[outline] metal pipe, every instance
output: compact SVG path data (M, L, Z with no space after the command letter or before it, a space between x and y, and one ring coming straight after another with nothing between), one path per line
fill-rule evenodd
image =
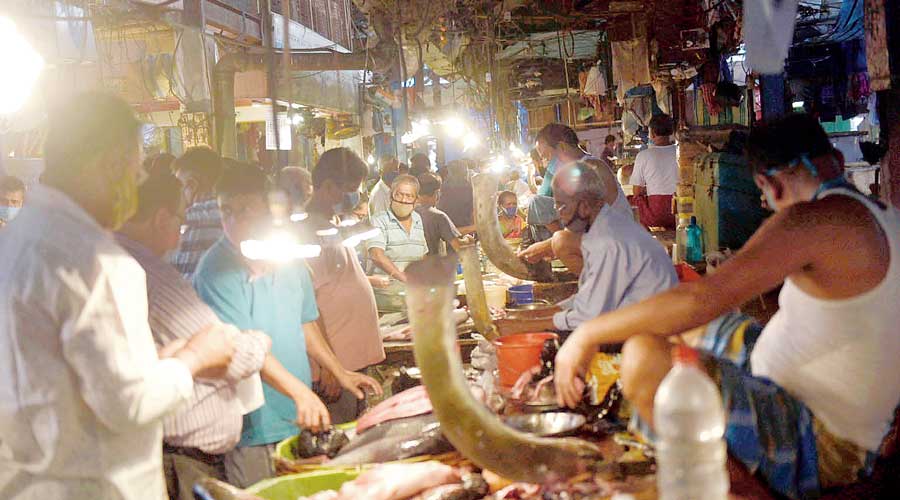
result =
M407 297L408 312L414 335L414 355L436 416L440 422L443 434L460 453L480 467L514 481L544 484L559 482L587 471L602 458L599 449L591 443L578 439L546 439L520 432L507 426L472 395L465 376L461 359L456 347L456 332L451 313L454 294L453 279L453 260L433 257L409 265L405 272L408 278Z
M463 268L463 273L466 289L466 301L476 330L490 341L500 337L491 319L490 312L487 302L480 269L480 262L475 244L469 244L461 247L457 253Z

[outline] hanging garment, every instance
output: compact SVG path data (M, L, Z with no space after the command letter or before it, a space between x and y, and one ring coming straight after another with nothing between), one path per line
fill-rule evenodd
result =
M744 37L747 54L747 62L754 72L762 74L778 74L783 71L784 63L793 39L794 26L798 7L798 0L745 0L743 13L744 25Z
M583 89L584 95L605 95L607 91L607 86L605 74L600 70L599 66L595 65L590 68L587 74L586 80Z
M668 115L672 115L671 108L671 98L669 90L669 86L672 82L666 79L659 78L651 82L656 96L656 101L657 105L662 112Z
M613 75L617 88L616 97L620 103L624 104L625 92L637 86L651 83L651 78L649 64L649 58L647 38L616 42L611 42L613 71Z

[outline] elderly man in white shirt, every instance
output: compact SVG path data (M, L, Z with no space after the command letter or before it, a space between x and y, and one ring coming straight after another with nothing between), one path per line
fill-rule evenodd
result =
M523 318L498 320L497 325L502 334L553 330L572 331L582 323L602 314L643 300L677 285L677 274L664 248L642 227L626 214L620 213L604 201L605 186L596 169L585 163L579 162L558 171L553 180L553 190L561 225L581 236L581 251L584 258L584 265L579 278L578 293L560 304L558 309L543 310Z
M80 500L161 500L167 496L161 468L162 417L192 396L193 376L221 377L230 362L233 346L221 332L208 329L186 341L166 346L158 355L150 333L144 271L116 242L108 230L117 228L134 212L139 168L139 124L129 106L119 99L101 94L84 94L73 99L51 119L45 150L44 186L35 187L23 212L5 228L0 243L0 430L0 498L6 500L62 498Z

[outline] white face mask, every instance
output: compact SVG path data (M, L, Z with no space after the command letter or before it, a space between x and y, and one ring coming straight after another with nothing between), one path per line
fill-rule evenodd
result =
M774 196L769 189L761 189L765 197L767 205L768 205L769 209L773 211L777 211L776 205L775 203Z

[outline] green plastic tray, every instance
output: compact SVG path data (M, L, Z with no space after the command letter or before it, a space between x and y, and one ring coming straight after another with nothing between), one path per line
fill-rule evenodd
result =
M306 473L287 475L265 480L255 484L246 490L247 492L258 496L266 500L296 500L302 496L308 496L326 490L338 490L346 482L356 479L361 471L317 471Z

